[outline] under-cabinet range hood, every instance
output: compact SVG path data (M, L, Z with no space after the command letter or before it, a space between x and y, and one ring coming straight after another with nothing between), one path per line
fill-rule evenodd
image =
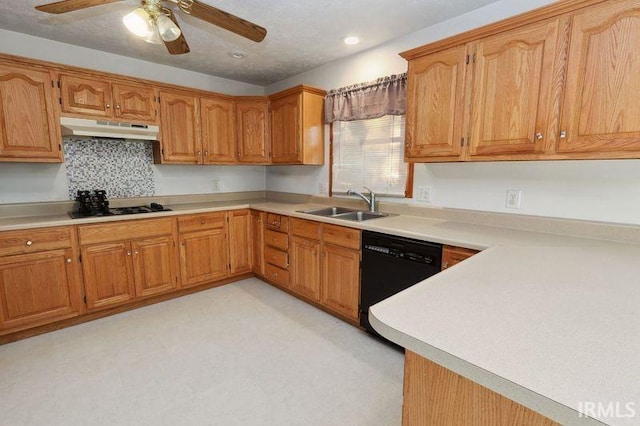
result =
M113 122L105 120L96 120L65 117L61 117L60 121L63 136L77 136L88 137L128 139L151 140L156 140L159 132L159 127L155 125L136 124Z

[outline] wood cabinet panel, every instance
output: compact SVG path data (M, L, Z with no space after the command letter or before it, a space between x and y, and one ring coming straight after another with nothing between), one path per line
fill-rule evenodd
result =
M444 245L442 253L442 264L441 266L442 270L449 268L461 262L478 253L478 250L469 249L455 246Z
M290 289L304 296L316 301L320 301L320 242L307 239L292 235L290 243L290 258L291 262L290 273Z
M129 120L137 123L141 122L148 123L156 123L158 120L157 110L158 104L157 100L158 92L155 87L142 85L131 85L120 83L113 83L112 88L114 117L125 120Z
M232 163L236 162L235 106L232 100L226 100L215 98L200 98L200 118L203 158L204 164L219 164Z
M269 229L276 230L282 232L288 232L289 228L289 219L287 216L283 216L278 214L270 213L266 213L265 227Z
M135 287L132 262L130 260L132 254L130 242L119 242L115 243L101 244L88 246L81 249L82 263L87 310L94 310L118 305L133 299L135 295Z
M116 241L129 240L171 234L173 231L174 219L170 218L163 218L159 219L137 220L90 225L82 225L78 227L78 231L79 241L81 245L93 244Z
M515 425L540 426L559 426L557 423L513 401L408 350L405 355L402 426L445 425L491 425L500 426Z
M0 161L7 161L62 162L62 156L60 147L61 139L58 110L54 103L53 84L53 78L49 72L17 66L0 64Z
M56 227L52 228L32 229L10 231L5 231L0 234L0 256L16 254L29 253L71 247L72 243L71 231L71 227Z
M336 246L328 244L324 244L322 250L322 282L321 287L322 293L321 302L326 306L354 320L358 320L359 310L360 284L360 251Z
M224 228L226 221L226 211L221 212L207 213L187 215L178 217L178 227L180 232L186 232L220 228Z
M288 270L280 268L274 265L267 263L265 266L265 277L269 280L283 287L288 288L290 287L290 275Z
M361 231L357 229L354 229L341 226L326 224L322 224L322 238L324 243L332 244L348 248L359 250L361 242L360 238L361 236Z
M100 79L74 75L60 74L59 78L61 95L61 110L64 115L68 113L84 115L97 118L102 117L107 118L112 116L113 101L110 82Z
M134 279L136 290L136 297L144 297L166 292L173 290L177 288L177 280L175 259L175 246L173 237L169 236L155 238L136 241L132 242Z
M266 229L264 232L264 238L265 244L281 249L286 251L289 247L289 241L288 234L282 232L274 231L270 229Z
M564 153L605 153L640 151L640 106L635 95L640 92L640 64L637 45L640 38L640 1L612 1L580 12L573 17L561 128L565 136L560 138L557 151Z
M229 255L230 273L233 275L251 271L251 261L252 257L251 248L251 215L247 208L242 210L235 210L228 212L229 224Z
M291 234L308 238L316 240L320 240L322 233L321 234L322 224L318 222L294 218L291 218L290 221L291 230Z
M177 92L160 91L161 107L160 113L161 121L161 130L162 162L171 163L196 164L202 161L202 156L198 117L198 99L193 95Z
M469 155L528 154L539 154L550 149L545 141L550 138L555 143L554 129L550 125L555 122L552 100L553 90L562 83L553 81L557 65L555 60L559 28L559 19L550 21L531 25L481 40L474 44L474 64L471 129L471 135L469 143Z
M262 100L240 100L236 102L236 131L238 154L238 161L246 163L268 163L270 155L269 108L269 103L266 98Z
M225 228L217 228L204 231L190 232L179 235L180 247L180 261L182 286L191 286L213 281L224 278L228 276L228 251L226 233Z
M277 266L283 269L287 269L289 267L288 254L286 251L279 250L269 246L264 247L264 258L267 263Z
M263 224L265 213L251 209L252 254L252 269L257 275L265 275L264 264L265 260L264 253L264 244L265 232Z
M80 313L79 295L74 278L73 254L71 249L60 249L36 253L8 256L0 258L0 333L42 324L76 316Z
M467 47L463 45L410 61L408 68L405 155L408 161L423 158L446 160L457 160L460 154L465 112L465 88Z
M275 100L271 103L271 112L272 150L271 161L274 163L302 163L302 153L301 149L302 139L302 93L296 93L286 97Z

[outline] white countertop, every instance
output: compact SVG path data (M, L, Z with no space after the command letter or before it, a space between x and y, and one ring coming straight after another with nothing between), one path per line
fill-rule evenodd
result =
M462 223L424 217L401 215L361 222L355 222L309 215L298 211L326 206L307 203L302 204L252 200L170 205L171 212L101 218L73 219L66 215L0 218L0 231L30 228L152 218L249 207L265 211L329 223L476 249L487 250L372 307L369 320L383 336L441 365L563 424L603 424L588 417L579 417L577 413L589 403L619 404L618 414L630 414L624 409L627 402L635 403L636 417L602 418L603 423L615 425L640 424L640 260L640 246L536 232Z

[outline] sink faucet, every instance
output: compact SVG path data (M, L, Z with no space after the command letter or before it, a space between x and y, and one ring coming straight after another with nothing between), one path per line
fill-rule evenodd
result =
M349 195L356 195L363 199L365 201L366 201L369 206L369 211L372 212L376 212L376 194L370 189L366 187L362 187L369 192L369 197L366 196L361 193L349 189L346 194Z

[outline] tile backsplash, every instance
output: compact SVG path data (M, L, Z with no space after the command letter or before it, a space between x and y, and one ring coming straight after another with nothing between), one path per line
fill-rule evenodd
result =
M105 189L109 198L118 198L140 196L153 196L155 191L154 177L152 165L153 161L152 143L148 141L127 141L115 139L97 139L65 137L63 143L69 194L71 200L75 199L77 190Z

